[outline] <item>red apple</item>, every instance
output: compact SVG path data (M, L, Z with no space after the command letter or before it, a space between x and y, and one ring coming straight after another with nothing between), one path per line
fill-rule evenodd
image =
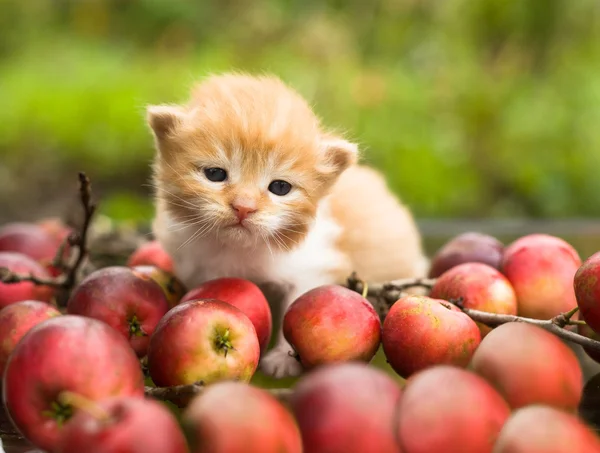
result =
M259 287L250 281L239 278L219 278L204 283L198 287L193 289L183 296L181 302L199 299L217 299L233 305L242 311L252 322L256 330L262 354L268 346L271 337L272 329L272 314L267 300Z
M72 406L61 404L57 399L59 394L66 390L77 393L91 400L97 401L113 396L129 396L144 397L144 379L138 359L124 338L107 324L90 318L71 315L63 315L41 322L24 335L16 346L7 363L3 380L3 399L10 419L23 436L41 449L54 451L64 422L76 411Z
M347 453L401 453L395 434L394 422L397 403L401 397L401 389L391 376L367 364L359 362L342 363L326 365L304 375L297 383L290 400L290 406L300 427L305 452L316 453L342 452Z
M590 328L588 325L583 324L577 326L577 332L581 335L589 338L593 340L600 341L600 335ZM600 363L600 351L595 350L591 348L583 346L583 351L593 360Z
M495 441L504 423L511 413L507 403L489 383L474 373L455 367L439 365L417 373L408 380L398 407L397 429L402 453L458 452L467 453L491 453Z
M436 281L429 295L433 298L448 300L462 298L463 305L467 308L488 312L502 314L517 315L517 300L514 290L506 277L497 270L483 263L465 263L458 265L443 273ZM483 337L489 333L490 328L478 322L479 328Z
M5 366L8 358L19 341L32 327L46 320L62 314L54 307L45 302L29 300L9 305L0 310L0 377L4 372Z
M242 382L229 382L216 383L207 387L204 393L194 398L183 414L182 422L191 447L191 453L224 453L261 451L260 453L303 453L302 441L297 424L290 412L266 390Z
M95 271L88 275L72 293L67 304L67 313L94 318L107 323L123 335L128 341L139 357L145 357L150 337L159 321L169 309L166 297L160 286L148 276L123 266L110 266Z
M13 303L28 300L37 300L45 302L50 302L54 296L55 292L53 288L43 285L38 285L28 282L20 282L18 283L0 283L0 307L4 307ZM39 278L50 278L48 271L31 258L21 253L13 252L0 252L0 268L6 268L10 271L18 274L33 275Z
M505 398L513 409L533 404L545 404L569 411L575 411L582 396L582 372L576 354L556 336L540 327L525 323L511 322L497 327L484 338L472 359L471 367L477 373L489 381Z
M499 270L504 246L497 238L489 235L477 232L466 232L453 238L441 247L432 258L429 274L430 278L437 278L448 270L460 264L472 262L477 262L486 264Z
M144 243L137 248L130 256L126 264L131 267L141 265L152 265L160 268L167 272L172 273L174 272L174 268L173 261L170 255L165 251L160 242L153 240Z
M58 244L60 244L73 232L72 228L66 225L60 218L54 217L48 217L40 219L35 223L53 237Z
M573 283L577 303L581 317L593 331L600 333L600 252L597 252L584 261L575 274Z
M511 283L517 296L518 304L518 312L521 316L539 319L548 319L574 308L577 304L573 284L574 276L581 264L581 260L576 250L569 244L560 238L543 234L532 234L517 239L505 249L502 264L501 270Z
M290 306L284 316L283 323L283 332L286 339L297 353L303 366L307 370L324 364L356 360L369 362L378 350L381 339L381 322L372 305L359 294L347 288L336 285L325 285L308 291L295 300Z
M576 416L551 407L540 405L532 405L515 411L505 424L492 453L600 453L600 441L595 433Z
M445 301L424 296L404 296L394 303L384 321L382 341L384 352L389 363L400 376L407 378L416 372L435 365L445 364L466 367L481 340L481 335L477 324L455 307Z
M147 399L127 397L114 397L94 403L88 410L81 408L64 427L56 453L135 453L139 452L150 453L189 453L186 440L173 414L161 403Z
M242 311L227 303L214 299L204 299L182 303L173 308L162 318L151 337L148 352L148 369L153 382L159 386L169 386L201 382L208 384L222 380L237 380L248 382L256 371L260 355L260 350L255 330L251 321Z
M44 228L34 223L14 222L0 227L0 251L7 252L17 252L22 253L32 258L37 261L50 261L55 257L60 242L54 237Z
M133 266L131 269L139 274L146 275L159 284L165 295L169 304L170 309L179 303L186 292L186 289L181 281L172 274L152 265L140 265L138 266Z

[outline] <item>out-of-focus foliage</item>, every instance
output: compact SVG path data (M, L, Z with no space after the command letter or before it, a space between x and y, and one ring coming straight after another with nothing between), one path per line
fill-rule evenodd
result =
M85 169L108 192L134 192L147 181L153 151L151 139L144 122L144 106L149 103L182 101L194 81L211 71L238 70L276 73L310 99L326 124L342 128L362 144L366 159L386 173L392 187L412 206L418 216L587 216L600 214L600 30L600 3L596 0L370 0L110 0L0 0L0 178L6 188L24 184L23 177L42 180L71 177L73 169ZM112 205L117 216L132 214L136 200L122 194Z

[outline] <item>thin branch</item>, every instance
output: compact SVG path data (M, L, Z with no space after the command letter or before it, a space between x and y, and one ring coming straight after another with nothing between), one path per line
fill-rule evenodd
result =
M79 172L80 189L80 198L84 213L83 223L79 232L74 232L70 241L71 245L76 246L77 250L75 261L66 273L63 288L68 291L74 287L77 281L78 272L89 253L87 245L87 239L91 221L96 210L96 205L91 202L91 184L89 179L84 172Z
M36 285L53 287L60 290L65 294L71 291L77 282L78 273L85 260L88 255L87 238L92 219L96 209L96 205L91 202L91 186L89 178L83 172L79 172L79 187L80 199L83 210L83 221L80 230L72 232L64 243L60 246L53 263L58 264L62 273L56 277L52 278L43 278L30 274L24 274L16 273L5 267L0 267L0 282L7 284L14 284L22 282L30 282ZM76 251L73 264L66 266L61 259L67 244Z
M46 278L38 277L32 274L24 274L12 272L9 268L4 267L0 267L0 283L9 284L14 284L24 282L30 282L36 285L45 286L49 286L55 288L62 288L63 282L60 277L54 278Z
M578 310L578 306L568 312L562 313L553 318L544 320L512 315L491 313L463 307L462 299L448 301L458 307L473 320L491 327L495 327L510 322L522 322L538 326L551 332L563 339L595 351L600 352L600 341L594 340L574 332L564 327L575 325L585 325L585 322L571 319ZM410 288L419 287L431 289L436 279L416 278L418 279L409 279L397 280L382 284L368 284L368 296L374 300L374 306L383 319L392 305L402 296L402 292ZM354 272L348 279L348 288L360 293L364 290L364 283Z

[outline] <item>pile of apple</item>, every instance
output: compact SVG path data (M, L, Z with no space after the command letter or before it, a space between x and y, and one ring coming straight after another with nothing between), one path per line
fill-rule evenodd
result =
M159 453L434 453L438 452L493 453L600 452L600 440L577 414L583 386L582 371L574 352L552 333L530 324L509 322L493 329L475 322L456 305L492 313L548 319L577 307L587 324L578 326L581 334L600 339L600 252L582 262L574 248L560 238L540 234L524 236L506 247L493 237L468 232L451 240L433 257L430 277L437 278L429 295L403 295L392 305L383 322L371 303L358 293L339 285L318 286L299 297L284 315L283 331L305 371L284 401L274 393L250 384L272 336L272 315L265 296L253 282L238 278L218 278L195 288L185 288L174 274L172 260L156 241L141 245L122 266L108 266L90 273L73 289L65 309L54 305L55 289L26 282L0 284L0 366L4 407L16 429L35 446L49 453ZM69 231L60 221L44 220L37 223L13 223L0 228L0 267L46 279L60 274L53 260ZM181 406L180 419L162 403L146 396L146 384L162 387L204 384L202 393L172 400ZM369 364L381 346L391 367L405 382Z

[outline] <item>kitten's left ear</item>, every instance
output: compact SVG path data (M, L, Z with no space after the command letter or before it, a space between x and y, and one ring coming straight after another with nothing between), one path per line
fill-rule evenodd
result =
M184 117L184 112L181 107L172 105L151 105L147 107L147 120L149 125L158 139L162 140L175 130L183 121Z
M321 170L325 173L332 174L336 176L340 174L349 167L357 163L358 159L358 146L355 144L341 138L333 137L324 137L321 142L321 147L324 158L321 164Z

